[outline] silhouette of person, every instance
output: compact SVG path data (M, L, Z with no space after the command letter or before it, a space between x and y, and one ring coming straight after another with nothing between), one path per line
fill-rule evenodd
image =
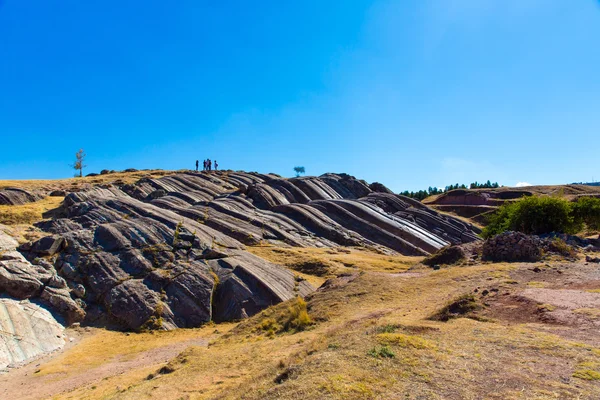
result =
M199 166L199 162L197 159L195 164L196 168L196 173L198 170Z
M207 161L208 165L208 171L211 171L212 167L212 162L209 158Z
M206 171L207 169L207 160L205 160L207 159L203 160L203 171Z
M214 168L216 172L218 169L218 164L216 159L214 162Z

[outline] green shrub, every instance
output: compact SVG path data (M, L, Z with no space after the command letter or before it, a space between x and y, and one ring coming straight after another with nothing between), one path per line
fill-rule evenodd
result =
M373 357L378 358L376 357L387 358L393 358L395 357L395 353L386 345L378 347L373 347L367 354Z
M577 224L584 224L590 230L600 230L600 199L592 197L580 197L577 201L572 204L573 216Z
M517 201L504 203L488 220L488 224L481 234L486 238L499 234L506 231L517 231L529 234L542 234L555 232L566 233L576 233L582 228L582 224L581 220L575 217L574 204L565 199L557 197L550 197L533 196L523 198Z

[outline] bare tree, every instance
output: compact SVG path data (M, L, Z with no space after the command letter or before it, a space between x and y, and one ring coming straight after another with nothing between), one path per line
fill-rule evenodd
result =
M79 177L82 177L82 169L88 166L83 164L86 156L86 154L83 149L80 149L76 154L76 161L73 165L74 170L79 170Z

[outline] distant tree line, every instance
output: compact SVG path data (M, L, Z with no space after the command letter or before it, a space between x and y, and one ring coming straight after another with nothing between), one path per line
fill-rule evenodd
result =
M430 196L435 195L446 193L452 190L461 189L467 189L467 186L465 184L461 184L455 183L457 184L447 186L443 189L435 187L430 187L426 190L420 190L416 192L412 191L405 191L400 193L400 195L406 196L420 201ZM492 183L489 179L487 182L483 183L474 182L469 185L468 189L482 189L497 188L501 186L496 182Z
M575 182L571 184L575 184L591 186L600 186L600 182Z

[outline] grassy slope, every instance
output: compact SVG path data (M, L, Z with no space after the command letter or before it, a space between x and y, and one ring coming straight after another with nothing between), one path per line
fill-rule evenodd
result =
M429 317L451 300L478 287L508 288L515 283L510 279L515 270L529 267L506 264L488 264L464 268L457 267L436 271L416 269L405 276L368 272L361 273L350 283L315 293L308 301L309 313L315 325L300 333L269 334L265 329L265 321L276 315L286 313L289 304L281 304L241 323L228 333L214 340L208 348L191 347L169 363L168 373L149 380L137 370L105 380L58 397L68 399L122 398L127 399L153 398L170 399L192 398L211 399L392 398L419 398L450 399L479 398L486 392L487 398L506 399L597 398L600 394L598 381L587 379L599 370L600 349L542 331L536 324L519 324L502 321L482 322L464 318L443 322L429 321ZM382 355L394 353L391 359Z
M104 184L117 181L125 183L133 183L144 177L158 177L171 174L178 171L152 170L130 172L129 173L121 172L90 177L50 180L0 180L0 189L11 187L16 187L28 190L52 190L76 188L80 187L86 184L94 185L99 184Z

